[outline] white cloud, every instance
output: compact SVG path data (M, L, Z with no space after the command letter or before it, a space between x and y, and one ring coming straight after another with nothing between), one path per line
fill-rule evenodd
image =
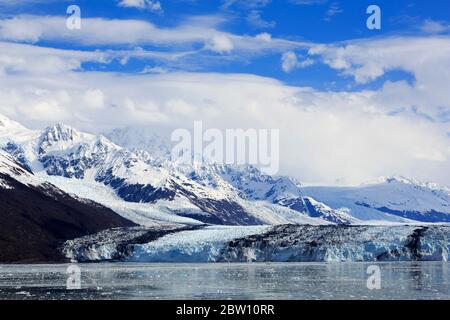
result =
M196 108L191 105L188 104L185 100L179 99L171 99L173 100L168 100L165 104L165 109L168 113L178 115L178 116L183 115L187 116L191 115L195 112L197 111Z
M428 19L424 21L424 23L420 26L420 30L423 32L431 34L437 34L450 31L450 24L439 21L436 21Z
M34 43L40 41L60 41L80 44L81 45L109 45L132 44L164 44L166 43L183 44L209 39L215 31L214 29L215 25L213 20L202 20L203 23L187 21L183 25L170 29L159 28L153 24L149 22L141 20L126 20L95 18L83 18L82 22L83 24L81 30L69 30L66 26L66 17L50 16L19 15L12 18L8 18L0 20L0 38L4 40L21 41Z
M70 1L68 0L0 0L0 6L9 6L13 7L27 5L32 4L36 4L48 2L65 1Z
M400 70L410 73L415 81L411 84L400 82L396 83L386 82L380 93L384 101L384 109L388 103L399 108L405 106L414 106L422 115L426 115L436 121L440 120L441 116L450 110L450 93L448 86L450 79L450 37L395 37L353 41L345 44L316 46L308 51L312 55L320 55L325 63L334 69L338 70L344 75L353 77L357 83L367 83L383 76L386 72Z
M206 46L207 49L220 53L228 53L232 51L234 47L232 40L226 35L224 34L215 34L210 41Z
M157 12L162 12L162 7L160 2L159 1L149 0L120 0L118 4L119 6L124 7L130 7L137 8L143 10L147 10Z
M104 106L104 101L105 99L104 94L101 90L97 89L89 89L84 93L83 98L84 103L87 107L98 108L103 108Z
M261 40L265 42L269 42L273 39L272 38L271 34L264 32L262 33L261 33L255 36L256 41L257 40Z
M99 132L126 125L149 126L156 131L169 133L174 128L191 128L194 120L203 120L206 127L227 128L277 128L281 130L281 174L291 174L309 182L332 183L341 178L347 183L356 183L382 175L400 174L420 179L431 180L447 184L450 178L450 164L449 123L433 122L413 112L396 112L400 106L406 110L419 105L427 110L436 106L448 107L448 95L445 104L440 103L446 93L441 92L442 87L422 89L404 82L387 82L381 90L356 92L327 92L287 86L273 79L241 74L184 73L148 74L122 74L102 72L72 72L70 60L97 59L102 58L101 54L86 53L40 48L34 46L17 44L2 44L1 56L8 66L0 77L0 112L32 127L41 127L57 121L62 121L88 131ZM50 68L26 69L23 65L37 66L44 56L51 61L62 61ZM427 54L423 52L423 60L436 58L433 46ZM435 78L438 82L442 74L434 70ZM418 56L412 56L418 64L421 60ZM351 69L352 62L342 64ZM16 65L19 71L8 69Z
M108 20L96 18L83 19L83 30L68 30L65 26L65 17L18 16L11 19L0 19L0 40L30 43L39 43L43 40L47 43L69 43L78 47L89 46L98 46L104 50L90 53L82 50L78 54L98 56L109 61L116 59L122 64L126 64L133 58L148 61L149 64L157 64L164 68L172 70L202 70L213 64L219 64L237 60L244 61L256 56L271 54L288 50L311 47L311 43L292 41L274 38L268 33L259 34L255 36L239 35L218 31L215 27L222 22L221 17L209 16L191 17L176 27L169 29L159 28L148 22L137 20ZM81 67L82 60L66 58L66 66L72 69ZM140 48L147 45L164 48L160 51L151 51ZM13 63L5 60L3 66ZM40 64L31 68L41 68ZM72 62L71 66L67 65L68 62ZM44 61L49 59L44 57Z
M450 38L445 36L376 38L329 45L317 45L274 38L266 32L255 36L238 35L220 31L221 18L212 16L191 18L172 28L161 28L149 22L138 20L111 20L85 17L82 30L67 30L64 17L22 16L0 20L0 39L27 43L62 42L84 46L119 45L128 49L100 51L96 52L52 49L22 44L0 42L0 112L34 127L62 121L89 131L107 130L117 126L136 125L151 126L164 132L176 127L189 127L199 116L209 127L228 128L280 128L282 136L282 173L292 174L306 181L329 182L344 178L354 183L381 175L400 174L447 184L450 179L450 146L448 133L450 129L450 73ZM302 48L310 48L308 54L360 84L369 83L390 71L403 70L413 75L415 82L388 81L378 90L355 92L323 92L310 89L290 87L274 80L251 75L174 73L164 64L154 63L141 74L135 75L100 72L79 72L84 62L108 63L116 58L126 63L130 57L160 61L175 61L188 57L216 57L222 61L228 58L282 52L282 69L286 72L312 64L314 60L295 54ZM422 31L430 33L442 33L442 26L429 22ZM138 48L147 44L164 46L168 51L151 52Z
M253 10L248 14L246 19L248 24L254 27L264 29L273 28L277 25L275 21L267 21L262 18L261 13L261 12L257 10Z
M310 47L310 43L271 38L259 35L255 37L244 35L238 35L220 31L217 27L224 21L221 17L211 16L190 17L184 20L177 26L170 28L161 28L149 22L141 20L120 20L96 18L83 18L82 29L78 30L70 30L66 28L66 17L48 16L18 15L12 18L0 19L0 40L31 43L39 43L40 41L75 44L81 46L136 46L153 45L163 47L167 50L165 54L161 52L160 56L168 57L167 52L180 51L187 51L191 54L201 43L207 49L222 53L230 53L238 50L242 55L247 54L261 55L270 52L281 52L292 49Z
M282 65L282 70L287 73L288 73L298 68L304 68L313 64L314 62L313 60L308 58L302 61L298 61L298 58L295 52L291 51L288 51L283 54L281 59Z
M146 66L141 72L141 73L146 74L146 73L153 74L162 74L167 73L170 71L166 68L157 66L158 67L154 67Z
M65 71L72 70L78 70L83 62L93 61L100 63L107 63L110 59L107 53L69 50L61 50L20 44L4 43L0 42L0 74L15 73L51 74L53 73L58 74Z
M233 6L237 6L243 8L249 9L260 8L267 6L271 1L272 0L223 0L222 8L224 9L228 9Z
M327 2L327 0L290 0L291 3L299 5L308 5L323 4Z

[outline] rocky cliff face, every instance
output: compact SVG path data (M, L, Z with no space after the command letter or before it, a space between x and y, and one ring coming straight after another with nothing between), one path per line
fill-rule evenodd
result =
M115 257L121 261L146 262L347 262L370 261L448 261L450 249L450 226L357 226L335 225L316 226L310 225L280 225L271 227L229 227L199 226L187 229L172 229L161 237L145 242L136 241L134 235L136 231L123 229L116 235L110 232L107 241L95 241L90 237L67 242L64 248L71 258L80 261L100 261ZM124 239L127 237L125 254L116 254ZM130 231L131 237L126 235Z
M0 263L60 262L67 261L59 247L67 240L98 232L113 227L128 227L136 225L125 219L109 209L92 201L72 196L36 177L27 169L6 154L0 153Z

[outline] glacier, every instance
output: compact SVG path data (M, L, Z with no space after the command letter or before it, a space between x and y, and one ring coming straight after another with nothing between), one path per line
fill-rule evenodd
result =
M128 238L127 246L123 247L124 233L116 237L113 233L108 233L108 241L99 241L90 237L68 241L65 245L65 252L74 261L104 261L113 259L129 262L183 262L188 263L225 262L347 262L380 261L448 261L450 250L450 225L439 225L353 226L345 225L280 225L276 226L199 226L189 229L173 229L160 237L146 243L135 243ZM122 246L121 255L117 254L117 246Z
M65 242L60 249L69 260L91 262L107 261L192 262L341 261L382 261L427 260L448 261L448 242L450 215L450 189L433 183L425 183L401 177L389 177L358 186L349 187L305 186L292 177L267 175L254 166L221 164L206 160L201 163L181 164L171 160L168 145L152 135L148 138L139 130L117 130L106 136L81 132L65 124L56 124L41 130L30 130L0 114L0 148L3 156L0 162L0 189L12 188L7 177L15 177L27 185L49 185L71 195L81 203L91 201L108 208L138 226L112 229ZM19 164L22 171L13 170Z
M448 261L450 249L449 236L450 226L417 226L412 225L386 226L338 226L334 225L326 226L288 225L274 227L268 233L255 235L234 240L228 243L221 256L220 261L237 262L252 261L265 262L269 261L290 262L351 262L374 261Z
M71 240L66 241L60 249L63 254L71 261L76 262L94 262L117 261L124 260L134 253L136 246L154 241L159 238L172 233L181 232L187 230L195 230L199 226L186 226L173 224L175 225L170 225L147 227L131 227L125 228L121 227L108 229L100 232Z
M239 227L217 226L208 226L202 229L186 231L171 234L152 242L135 246L134 252L124 261L135 262L182 262L186 263L191 262L216 262L220 260L222 251L226 243L234 239L243 237L268 231L271 228L267 226L243 226Z

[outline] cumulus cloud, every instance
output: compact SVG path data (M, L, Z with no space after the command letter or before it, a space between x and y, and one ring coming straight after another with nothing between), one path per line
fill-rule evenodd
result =
M437 34L446 32L450 31L450 24L444 22L427 19L423 23L420 27L420 30L425 33L433 34Z
M155 74L159 74L168 73L169 71L168 69L163 67L157 66L153 67L149 66L147 66L140 72L145 74L148 73Z
M439 103L440 88L421 88L405 82L388 82L378 90L355 92L328 92L288 86L274 79L242 74L187 73L170 72L162 74L121 74L110 72L78 72L69 60L103 59L100 53L68 52L20 44L3 44L0 61L7 65L0 77L0 112L31 127L39 127L61 121L90 132L107 131L120 126L147 126L167 136L175 128L191 128L194 120L203 120L205 127L225 128L268 128L281 129L281 173L293 175L307 182L332 183L337 180L347 183L356 183L382 175L400 174L416 178L447 183L450 178L450 166L449 123L432 121L419 115L415 106L421 105L427 109L440 104L442 114L448 104ZM13 65L39 65L45 54L47 58L59 59L64 67L57 63L48 72L44 70L12 69ZM344 53L345 67L352 68L352 63ZM433 60L434 48L430 52L421 57ZM426 99L423 95L435 95L434 99ZM434 72L437 82L442 74ZM411 112L398 112L399 107ZM328 53L330 62L332 53Z
M69 30L66 26L66 17L52 16L19 15L14 17L0 20L0 38L4 40L28 42L35 43L41 41L60 41L80 44L81 45L110 45L133 44L157 44L172 43L177 44L190 43L198 41L203 41L210 38L215 32L214 28L217 21L212 19L194 20L189 20L175 28L168 29L160 28L149 22L141 20L128 20L93 18L83 18L83 27L79 30Z
M87 107L96 108L103 108L104 106L104 101L105 99L104 94L101 90L97 89L89 89L84 93L83 98L84 103Z
M265 42L269 42L273 39L272 38L271 34L267 33L268 32L264 32L262 33L261 33L255 36L256 41L257 40L260 40Z
M19 15L11 18L0 19L0 41L39 44L43 42L58 45L66 43L80 47L89 46L95 46L102 49L111 58L117 58L122 65L126 64L133 58L148 60L155 64L162 64L164 68L195 70L202 69L211 64L225 63L229 61L246 59L251 57L294 49L310 47L310 43L273 38L267 33L254 36L234 34L220 31L219 26L224 20L219 16L194 16L185 18L179 25L169 28L162 28L144 20L126 20L95 18L84 18L82 30L70 30L66 28L66 17L49 16ZM152 46L159 49L149 51L141 48L147 46Z
M118 4L119 6L124 7L128 7L137 8L143 10L147 10L155 12L162 12L162 7L160 2L159 1L149 0L120 0Z
M106 63L110 61L110 57L107 53L70 50L62 50L29 45L8 43L0 42L0 74L19 73L30 74L28 73L39 74L58 74L65 71L74 70L79 70L83 62L89 62Z
M44 16L20 15L12 18L0 19L0 41L51 45L60 46L62 42L79 48L95 46L100 49L94 54L102 54L110 60L117 59L122 65L126 65L132 59L147 60L149 64L157 64L167 69L202 70L209 66L224 63L247 60L253 57L291 50L312 47L311 43L272 38L270 34L264 33L253 36L245 35L238 35L221 31L217 28L224 20L219 16L193 16L181 21L179 25L169 28L161 28L149 22L140 20L120 20L97 18L84 18L82 30L70 30L66 28L66 18L57 16ZM150 45L155 50L141 49Z
M228 53L232 51L234 47L232 40L225 34L215 34L207 44L206 47L207 49L220 53Z
M396 83L386 82L381 92L386 99L384 104L395 105L399 108L403 106L413 106L423 114L436 121L440 120L442 114L450 110L450 92L447 87L450 80L450 37L395 37L353 41L344 44L330 45L319 45L309 50L309 54L321 56L324 63L337 70L346 76L353 77L357 83L366 84L384 75L390 71L400 70L410 73L414 78L414 82L410 84L403 82ZM401 96L395 92L402 92Z
M434 180L447 184L450 179L450 93L447 86L450 81L450 38L445 36L375 38L325 45L278 39L265 32L255 36L238 35L218 30L222 20L214 16L190 18L173 27L163 28L143 20L112 20L97 18L84 18L82 30L67 30L64 17L21 16L0 20L0 40L11 42L0 42L0 112L34 128L61 121L91 132L107 131L118 126L134 125L147 126L163 133L179 127L190 128L195 120L203 120L206 127L225 128L273 128L281 130L281 173L293 175L308 182L332 183L337 180L351 184L382 175L400 174L426 180ZM321 62L359 84L367 84L392 71L400 70L412 74L414 81L385 81L379 89L348 92L323 91L288 86L276 80L252 75L175 72L161 61L173 62L188 57L197 57L203 64L214 56L221 61L234 58L269 53L281 54L281 68L287 72ZM125 63L132 57L152 60L140 74L127 74L82 70L85 62L107 64L115 60ZM98 45L102 51L52 49L29 44L50 43L72 43L80 47ZM146 51L145 45L164 46L168 51ZM438 26L429 27L429 33L440 33ZM251 8L257 8L265 3L255 1Z
M126 20L95 18L84 18L82 30L70 30L66 28L66 17L48 16L20 15L10 18L0 19L0 40L31 43L49 42L74 44L80 46L102 46L111 48L111 46L140 46L151 45L163 47L167 50L160 53L160 57L177 56L173 51L183 51L188 54L192 54L202 44L205 49L222 53L229 53L239 51L241 55L248 54L260 55L269 52L282 52L290 49L311 47L310 43L280 39L259 35L255 36L241 35L220 31L218 27L223 21L222 17L210 16L190 17L184 20L177 26L169 28L161 28L147 21L130 19Z
M298 61L298 58L296 53L292 51L288 51L283 54L281 59L282 65L282 70L287 73L288 73L298 68L304 68L313 64L314 62L312 59L308 58L302 61Z

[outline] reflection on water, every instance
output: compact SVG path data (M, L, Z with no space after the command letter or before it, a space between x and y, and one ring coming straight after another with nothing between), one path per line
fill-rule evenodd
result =
M404 263L379 263L381 270L381 290L368 290L366 283L369 276L366 272L370 263L337 263L333 264L315 263L232 264L81 264L81 290L66 290L67 265L0 265L0 299L450 299L450 280L447 262L408 262Z

